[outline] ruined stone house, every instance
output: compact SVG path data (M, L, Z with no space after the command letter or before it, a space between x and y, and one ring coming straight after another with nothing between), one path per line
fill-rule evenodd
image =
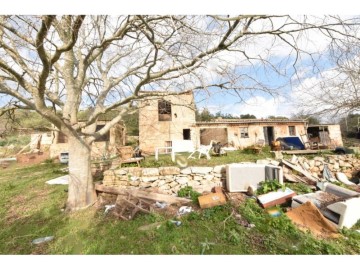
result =
M145 152L149 154L153 154L156 148L160 147L164 148L174 146L174 143L187 145L192 144L194 148L204 145L210 144L211 140L217 141L223 144L240 149L254 145L261 141L268 145L279 137L292 136L298 136L304 143L308 142L307 129L307 120L259 119L218 119L214 121L204 122L196 122L195 115L195 106L193 94L189 92L179 95L167 96L161 98L155 97L140 102L139 113L139 138L140 148ZM339 125L328 125L329 137L331 142L337 145L342 145L341 135ZM313 130L315 126L308 126Z
M114 126L104 135L96 140L92 145L92 149L91 154L92 158L99 158L107 156L112 154L116 154L116 147L122 146L126 144L126 129L124 123L119 123ZM40 142L41 148L49 148L51 158L57 158L61 152L67 152L69 148L67 137L59 131L54 130L50 132L32 134L31 138L34 143L40 134L41 136L41 140ZM96 131L100 130L108 121L97 121Z

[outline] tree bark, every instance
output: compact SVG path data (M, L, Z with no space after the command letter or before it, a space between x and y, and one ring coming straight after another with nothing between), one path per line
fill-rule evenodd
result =
M66 208L67 211L72 211L82 209L93 204L96 198L91 171L91 147L84 141L80 138L73 136L68 136L69 150L69 173L70 177L69 181L68 198Z

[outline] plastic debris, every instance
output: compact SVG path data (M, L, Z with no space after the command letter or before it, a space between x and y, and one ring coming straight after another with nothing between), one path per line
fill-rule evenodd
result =
M57 184L64 185L68 185L69 183L69 175L64 175L66 176L62 176L45 182L48 184L53 185Z
M157 207L163 209L167 207L169 205L167 203L163 202L156 202L155 205Z
M54 239L54 236L48 236L46 237L38 238L32 241L32 244L40 244L46 242L48 242Z
M181 227L182 222L180 221L175 220L171 220L169 221L179 227L180 225Z
M271 216L273 217L277 217L281 216L281 212L277 209L269 209L268 211L267 209L267 213Z
M104 214L107 214L111 209L115 208L115 204L111 205L105 205L105 209Z
M181 206L178 211L177 214L178 215L182 215L192 212L192 207L188 206Z

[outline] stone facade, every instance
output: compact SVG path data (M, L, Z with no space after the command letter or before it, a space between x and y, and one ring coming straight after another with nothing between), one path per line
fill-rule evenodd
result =
M225 186L226 175L225 168L225 164L213 167L189 167L182 169L175 167L145 168L138 168L132 167L104 171L103 185L106 186L130 188L156 188L161 192L171 195L175 195L179 189L190 185L195 190L199 192L207 191L211 191L212 188L216 186Z
M207 130L223 128L227 129L227 142L231 145L237 148L242 149L251 146L255 144L260 140L264 140L267 144L271 144L271 140L267 140L264 128L272 128L272 140L276 140L276 138L280 137L291 136L289 127L294 127L295 134L293 135L300 137L304 142L307 142L306 130L305 123L307 122L300 120L276 120L278 121L270 120L260 120L252 119L250 120L241 120L233 121L225 120L223 121L219 120L212 122L198 122L195 129L197 134L199 134L201 129L207 129ZM244 127L247 131L247 135L241 134L241 131Z
M91 148L91 158L99 158L108 155L116 155L116 147L122 146L126 144L126 128L123 123L119 123L110 128L109 133L103 140L93 142ZM50 157L54 158L58 157L61 152L68 152L69 146L67 142L67 138L63 135L61 135L59 131L53 131L53 138L52 143L50 146ZM105 125L107 121L98 121L96 125ZM62 140L59 138L62 137Z
M164 147L171 146L171 142L174 140L184 140L184 133L184 129L189 131L188 138L185 138L193 142L194 146L196 143L196 135L191 127L195 124L195 119L194 98L191 92L180 95L172 96L171 95L167 96L162 99L156 98L148 99L141 101L139 108L139 136L140 148L144 152L153 154L156 147ZM171 114L169 114L167 119L161 118L159 111L159 102L163 100L169 102L170 106Z

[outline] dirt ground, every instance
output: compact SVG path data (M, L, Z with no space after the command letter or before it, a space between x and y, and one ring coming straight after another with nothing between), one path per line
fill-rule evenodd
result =
M28 164L26 165L38 164L45 161L45 160L50 158L49 152L47 150L46 152L32 153L28 153L20 154L16 156L18 165L19 164Z
M305 231L309 231L315 236L321 238L337 238L341 236L337 232L337 228L326 219L320 212L313 203L307 202L302 205L287 212L286 214L292 221L294 223L298 226L300 230Z

